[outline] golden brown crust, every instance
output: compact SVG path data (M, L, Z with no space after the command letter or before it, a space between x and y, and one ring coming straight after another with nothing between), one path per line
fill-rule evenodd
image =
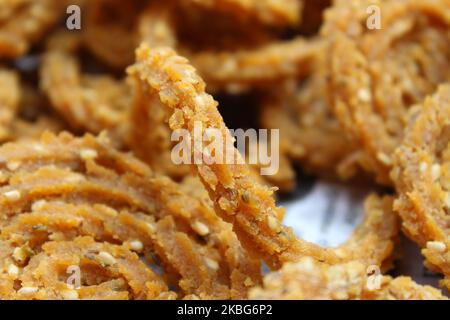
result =
M261 255L271 267L279 267L283 262L295 260L304 255L310 255L320 260L336 260L335 256L326 250L310 243L297 239L290 228L283 226L279 220L283 214L282 208L276 208L273 192L270 188L255 183L249 174L249 168L244 164L219 164L215 163L210 165L205 163L197 166L197 171L215 206L217 213L224 219L232 223L241 240L251 245L253 250ZM152 50L144 43L137 51L137 63L128 69L129 74L135 77L140 85L156 89L163 104L169 108L170 112L169 125L172 130L181 129L187 129L193 138L193 129L196 122L200 122L206 128L214 128L220 130L225 144L231 139L230 134L217 110L217 104L211 96L205 93L205 85L203 81L196 73L194 68L188 64L187 60L177 55L171 48L157 48ZM235 148L229 149L229 145L224 145L222 149L230 152L234 160L242 157Z
M159 276L140 261L138 256L126 247L96 242L92 237L83 237L68 241L53 241L45 243L42 247L42 251L33 256L28 263L21 271L18 278L22 286L13 298L20 299L126 299L172 299L176 296L173 292L169 292L166 285ZM78 288L71 289L63 279L67 276L67 271L72 266L78 266L80 270L81 282L86 284Z
M55 24L64 11L62 10L61 1L45 0L4 0L0 5L0 57L5 58L16 58L26 53L32 44L37 42L51 26Z
M21 142L14 144L7 144L1 148L2 181L0 205L4 216L2 239L14 246L29 245L34 252L39 252L42 244L49 240L72 240L77 236L89 236L106 243L121 243L125 246L137 241L140 253L164 269L166 282L179 286L180 295L195 295L202 298L245 298L247 288L260 282L260 262L248 255L237 239L230 226L218 218L208 206L187 195L170 179L154 175L147 166L130 156L114 151L104 135L98 138L87 136L78 140L66 134L57 137L47 134L38 142ZM31 206L32 212L26 212Z
M362 166L375 174L378 182L391 185L389 174L392 164L392 153L401 141L404 127L408 121L408 109L416 103L420 103L426 95L432 93L439 84L450 79L449 36L450 16L448 10L441 9L450 7L450 2L446 0L418 1L410 0L401 1L390 0L386 1L343 1L338 3L328 12L323 34L331 38L332 45L329 51L332 67L332 88L334 108L343 127L350 136L365 153ZM366 10L369 5L376 5L381 9L381 30L368 30L365 26L368 17Z
M187 51L186 55L207 83L208 90L212 92L219 91L226 91L230 93L239 93L257 87L268 87L285 79L301 77L308 74L310 66L316 55L321 49L324 44L320 41L306 41L302 36L288 41L272 42L266 45L256 48L242 50L217 52L207 51L191 54Z
M264 288L254 288L250 293L250 299L257 299L318 300L357 300L361 299L380 300L447 300L439 290L431 287L418 285L408 277L392 278L388 276L380 276L380 287L376 289L368 286L369 276L367 272L367 266L357 261L353 261L341 264L333 265L318 262L308 257L304 257L299 262L285 264L281 270L271 273L264 278Z
M171 140L171 132L166 122L167 114L158 97L139 86L135 85L133 89L133 101L129 111L129 122L127 136L125 137L127 146L141 159L150 165L154 171L167 175L176 180L179 180L184 177L191 174L192 170L189 166L181 164L176 164L171 160L173 144Z
M358 171L357 165L360 153L351 141L342 133L342 129L332 110L329 99L330 92L328 87L326 67L322 63L322 53L316 57L315 65L321 67L315 67L307 79L299 85L295 82L288 82L284 88L279 88L272 94L263 98L260 116L261 125L265 128L280 129L280 153L284 155L294 163L300 163L304 171L326 178L337 178L345 180L354 176Z
M98 133L106 129L113 134L121 135L123 131L131 98L131 89L125 82L116 80L109 75L90 75L82 73L80 63L74 54L79 46L79 38L64 32L59 32L49 42L49 50L45 53L40 71L41 75L41 87L48 97L52 105L65 120L75 129Z
M324 248L297 237L283 222L284 210L275 203L275 191L293 191L296 182L294 169L328 179L359 179L360 166L379 182L396 188L395 210L400 213L405 233L422 247L428 269L445 275L440 285L450 287L447 146L450 85L443 85L432 97L422 100L450 78L449 24L450 20L450 0L417 1L413 0L307 0L180 0L176 1L62 0L4 0L0 5L0 94L0 145L0 181L0 299L242 299L251 298L326 299L444 299L439 290L417 284L409 278L383 276L393 265L399 225L391 197L371 195L366 199L364 219L347 241L336 247ZM228 127L280 129L280 154L274 159L276 132L270 130L268 140L261 133L239 152L214 100L223 101L224 117ZM68 30L52 28L70 3L82 7L82 30ZM262 176L264 150L280 167L274 176ZM380 9L382 30L369 30L370 9ZM71 267L81 269L80 288L67 283ZM192 160L193 166L174 164L174 155ZM263 281L261 265L263 261L273 270ZM134 49L142 41L126 77L120 74L132 62ZM44 133L69 129L78 135ZM178 149L189 138L193 149ZM180 132L184 141L173 141Z
M448 146L449 139L448 134L448 121L450 113L450 85L446 84L441 86L434 95L426 98L423 104L418 107L410 125L406 130L405 139L395 153L394 167L392 171L392 178L395 182L399 195L395 203L395 209L402 216L404 230L408 236L415 241L423 248L422 252L426 257L428 266L433 270L441 272L446 276L443 284L449 288L450 266L450 233L449 226L450 216L448 212L448 181L449 177Z

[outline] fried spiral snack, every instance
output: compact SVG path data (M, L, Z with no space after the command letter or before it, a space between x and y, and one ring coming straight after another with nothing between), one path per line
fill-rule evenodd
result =
M180 297L221 298L245 298L247 288L260 282L260 265L258 260L251 257L243 248L228 224L217 218L209 206L187 195L170 179L154 175L148 167L131 156L114 151L104 134L97 139L91 136L75 139L67 134L56 136L47 134L38 142L27 141L4 145L0 150L2 167L2 181L0 206L3 218L1 238L6 248L3 270L8 270L10 262L16 262L11 268L25 274L30 269L30 282L35 272L33 261L35 254L52 247L47 241L76 241L66 245L81 253L89 251L91 247L105 248L108 257L122 250L133 250L143 255L149 263L156 265L164 270L163 278L144 265L130 260L138 260L130 253L123 262L136 269L136 274L129 277L117 269L101 271L115 279L120 278L147 286L139 289L137 293L129 292L130 297L146 297L147 292L152 298L173 297L165 288L165 282L178 287ZM64 256L60 262L57 255L50 254L50 266L66 265ZM75 237L93 237L96 242L85 240L90 244L78 246ZM109 284L105 281L105 297L114 293L115 281ZM151 285L133 278L141 273L143 267ZM2 281L5 292L10 291L12 281L8 275ZM25 258L14 260L14 252L19 252ZM95 295L95 288L87 288L88 293ZM127 248L111 247L108 243ZM158 284L160 291L152 284Z
M440 285L450 288L447 168L450 85L450 0L415 1L411 0L195 0L161 1L77 0L72 2L53 0L6 0L0 3L0 299L445 299L440 290L415 283L399 266L392 271L406 276L392 277L387 274L401 254L398 250L400 224L408 237L420 244L427 268L443 275ZM283 224L284 209L276 204L277 189L294 196L306 194L312 182L309 173L323 180L363 179L368 188L373 181L389 186L366 198L363 219L345 243L328 249L304 240ZM68 5L81 6L81 30L70 30L72 17ZM340 194L327 205L327 218L341 208ZM307 179L305 185L295 189L296 174ZM356 215L353 207L349 208L344 223ZM254 128L249 131L231 133L228 128ZM253 129L279 129L256 133Z
M179 180L193 172L189 166L181 164L174 164L171 158L172 145L171 138L171 133L166 123L167 113L156 95L149 93L140 86L134 86L133 91L133 101L129 113L129 122L126 143L139 158L143 160L151 166L153 170L167 175L176 180Z
M446 84L440 87L433 96L427 97L423 105L418 107L413 121L406 131L404 140L395 153L394 167L392 171L392 178L395 182L399 195L395 203L395 208L399 213L403 221L403 227L407 235L423 248L422 252L427 260L427 265L433 270L443 273L445 277L442 284L450 288L450 233L449 226L450 216L448 212L449 198L448 190L449 172L449 137L448 133L450 109L450 85Z
M104 243L99 243L89 237L83 237L68 241L51 241L42 245L42 251L32 256L17 278L22 286L16 293L8 298L25 299L120 299L172 299L176 296L173 292L169 292L165 284L159 276L153 272L140 261L138 256L126 247ZM77 288L70 288L63 279L72 265L80 268L81 281L84 285ZM14 264L10 264L8 270L15 271ZM9 276L14 279L16 277L15 272L10 272Z
M391 267L392 259L392 253L398 232L398 220L392 209L393 198L389 197L381 198L372 194L365 201L365 220L357 228L345 243L333 249L333 252L341 258L340 262L333 264L324 263L308 257L301 257L298 262L284 264L280 270L268 274L264 278L262 287L253 288L249 295L250 299L316 299L351 300L355 299L382 300L412 300L447 299L439 290L429 286L421 286L408 277L398 277L394 278L377 274L371 275L375 266L380 272Z
M140 41L148 42L150 46L169 46L175 48L190 60L207 84L210 92L223 91L233 93L238 93L259 87L267 87L287 78L300 77L307 74L309 70L309 66L315 58L317 53L323 48L323 43L319 41L313 41L309 42L300 37L285 41L271 42L263 41L260 45L223 50L192 50L181 43L177 37L177 26L175 22L175 15L173 11L153 5L148 7L146 11L140 16Z
M277 208L273 196L273 191L269 188L254 182L249 173L249 168L244 164L203 163L196 166L199 177L208 191L218 213L224 220L232 223L239 237L244 243L248 243L252 250L259 253L271 268L279 267L283 262L295 260L302 255L309 255L324 261L333 261L337 258L326 249L296 238L291 229L284 226L279 221L283 214L282 208ZM170 110L169 126L172 130L185 129L194 137L193 131L196 122L203 124L203 128L214 128L221 131L222 137L222 150L216 150L216 156L223 159L226 152L230 152L234 163L241 156L236 148L228 146L226 141L231 141L230 134L217 110L217 102L209 95L205 93L205 84L185 58L178 56L172 49L163 47L152 50L144 43L137 50L137 62L132 66L128 68L128 73L136 79L138 85L156 90L162 103ZM205 142L201 140L202 150L191 149L192 156L198 152L204 157L209 157L204 152Z
M41 68L41 87L49 98L52 106L75 130L86 131L97 134L105 130L114 137L115 145L125 149L130 149L141 159L147 162L156 171L167 175L178 180L190 173L189 167L184 166L177 166L173 164L170 158L171 145L169 129L165 123L165 116L164 109L158 107L159 99L150 99L136 88L134 89L125 79L117 80L109 76L85 73L81 69L80 63L76 58L75 54L82 44L80 37L71 35L64 32L59 32L53 36L49 42L50 49L45 54Z
M105 75L94 75L82 73L80 63L75 55L81 44L79 36L63 32L59 32L51 38L48 45L49 49L44 56L40 70L41 76L41 88L47 95L52 105L65 120L76 130L86 130L93 133L99 133L104 130L108 130L113 135L123 135L124 126L131 100L131 89L126 83Z
M44 33L48 29L57 22L58 18L63 14L61 3L64 1L44 0L5 0L0 3L0 58L15 58L27 52L31 45L37 41Z
M369 277L367 273L367 266L357 261L348 262L331 266L317 261L309 257L305 257L296 263L287 263L281 270L271 273L264 278L264 288L254 288L250 293L250 298L260 300L275 299L294 300L358 300L362 299L373 300L448 300L438 289L428 286L419 285L407 277L401 277L393 278L389 276L380 276L380 287L374 290L368 285Z
M283 41L272 43L256 48L233 51L215 52L201 52L194 54L186 53L186 55L204 79L208 85L208 90L213 92L218 91L226 91L232 93L239 93L255 87L267 87L287 78L301 77L308 74L309 68L318 52L322 49L323 43L320 41L315 41L307 42L302 36L288 41Z
M206 163L197 165L198 174L209 193L218 213L226 220L232 222L240 238L263 257L270 266L274 268L278 267L284 262L297 260L303 255L308 255L328 263L335 263L341 259L351 259L347 256L355 250L351 243L355 242L367 254L373 254L373 250L367 250L362 246L361 235L367 236L370 240L370 233L363 227L362 231L357 231L354 239L349 241L349 249L341 248L340 252L335 252L311 244L295 237L290 229L280 224L279 219L282 214L281 209L276 207L270 190L249 179L248 169L245 165L216 163L210 164ZM201 122L206 127L219 129L222 133L225 141L229 134L216 108L216 102L204 92L204 84L186 60L178 56L171 49L165 48L150 49L144 43L137 51L137 63L127 71L136 78L138 83L146 89L147 85L157 91L162 102L171 109L169 125L173 131L182 127L192 133L196 122ZM387 224L387 238L389 242L396 233L395 221L387 219L382 223ZM224 149L214 152L230 152L228 145L224 145ZM240 157L239 152L232 147L233 157ZM204 150L192 150L192 154L198 152L205 156ZM390 205L388 202L380 212L385 212ZM386 249L390 254L393 245ZM369 218L368 226L372 223Z
M260 119L261 124L264 128L279 129L282 137L280 144L280 153L285 154L293 163L300 163L305 171L327 178L334 178L349 179L358 171L357 165L360 154L353 144L342 133L341 127L333 112L330 102L329 91L327 80L327 73L323 65L323 54L319 54L316 59L313 70L307 79L300 84L290 81L284 87L272 93L262 101Z
M331 37L333 44L329 51L332 67L332 87L334 107L343 127L364 151L363 166L374 174L380 183L391 184L389 173L392 166L392 153L402 140L403 130L408 121L408 110L415 104L420 103L427 94L431 94L440 83L450 80L450 23L449 0L418 1L410 0L402 1L343 1L338 3L328 13L323 33ZM379 6L381 13L381 30L370 30L365 27L367 17L366 10L369 5Z

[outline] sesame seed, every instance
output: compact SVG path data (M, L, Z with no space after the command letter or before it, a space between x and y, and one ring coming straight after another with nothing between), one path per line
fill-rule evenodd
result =
M425 162L421 162L419 166L419 171L422 173L426 172L426 171L428 167L427 163Z
M22 287L22 288L18 290L19 295L20 294L27 295L34 293L35 293L39 290L38 289L37 287Z
M3 194L8 200L12 201L16 201L20 199L21 198L21 194L19 190L13 190L5 192Z
M64 181L71 183L75 183L80 182L85 180L84 176L80 174L72 174L64 178Z
M134 240L130 242L130 246L133 251L139 252L143 250L143 246L144 247L142 242L138 240Z
M441 253L446 251L446 244L440 241L428 241L426 245L427 249L433 250Z
M47 203L47 201L43 199L36 201L32 204L31 209L32 207L32 211L38 211L43 209L43 208Z
M439 164L433 164L431 168L431 174L433 181L439 180L441 172L441 168Z
M447 208L450 208L450 193L447 193L445 194L444 203Z
M272 187L269 187L269 189L273 194L273 192L277 192L279 189L279 187L274 186L270 186Z
M21 163L20 161L11 161L7 163L6 166L10 171L14 171L18 169L20 167Z
M98 157L98 154L96 150L90 149L84 149L80 151L80 155L82 159L87 160L89 160L94 159Z
M110 266L116 264L116 260L112 255L107 252L103 251L101 251L98 255L98 261L104 265L105 266Z
M217 270L219 269L219 265L217 261L214 260L207 257L205 259L206 264L209 268L213 270Z
M64 300L77 300L79 297L78 292L75 290L65 290L61 292L61 294Z
M36 143L32 145L33 150L39 152L41 152L45 150L44 146L42 144Z
M26 250L22 247L16 247L13 251L13 258L19 263L24 263L27 258L28 258L28 254L27 250Z
M244 284L245 286L250 287L254 285L254 283L250 277L247 277L244 282Z
M194 98L194 100L196 105L200 107L204 107L206 103L205 100L205 98L201 95L199 95Z
M364 88L359 90L357 94L359 99L364 102L370 102L372 97L370 91L367 89Z
M118 211L113 208L106 206L102 206L101 208L103 213L104 213L111 217L117 217L118 215Z
M8 268L8 275L12 276L17 277L19 273L19 268L14 264L10 264Z
M276 218L272 216L268 216L267 220L268 222L269 228L274 231L278 232L280 231L280 227L279 222Z
M154 224L150 223L146 223L147 226L151 233L155 233L156 231L156 226Z
M378 160L382 162L383 164L387 165L391 165L392 163L391 158L386 154L381 152L377 154L377 156Z
M192 228L201 236L206 236L210 231L208 226L203 223L199 221L197 221L192 224Z
M340 292L338 291L333 294L335 299L340 300L347 300L349 297L347 292Z

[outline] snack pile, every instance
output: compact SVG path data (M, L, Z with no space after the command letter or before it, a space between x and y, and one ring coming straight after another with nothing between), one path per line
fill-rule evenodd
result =
M62 0L3 0L0 9L0 299L447 299L450 277L450 0ZM295 191L299 169L307 174L351 184L363 180L377 190L382 185L385 195L372 194L366 199L364 219L346 242L337 247L327 248L305 241L283 224L284 209L277 205L276 195ZM264 129L279 129L279 151L279 169L275 175L260 175L260 164L245 164L246 152L226 143L232 138L222 113ZM387 275L401 256L399 245L402 232L421 248L426 268L442 275L441 289L418 284L408 277ZM221 145L212 155L205 143L191 149L187 157L209 159L225 156L241 161L176 164L172 158L172 133L182 130L195 140L199 123L206 137L210 128L218 131ZM70 28L69 19L79 18L81 28Z

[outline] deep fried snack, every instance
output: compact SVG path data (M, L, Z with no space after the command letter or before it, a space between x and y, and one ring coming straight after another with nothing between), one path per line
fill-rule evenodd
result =
M427 260L427 264L432 270L440 272L445 275L444 285L450 288L450 231L449 227L450 215L448 211L449 205L449 137L450 95L450 85L446 84L440 87L434 95L426 98L424 104L416 108L411 125L407 127L404 140L395 153L392 178L396 183L396 187L399 194L394 207L399 213L403 221L403 229L410 238L415 241L423 248L422 252Z
M108 75L90 74L82 73L79 61L74 54L81 44L78 37L61 32L53 37L49 42L50 49L45 54L41 68L41 84L42 88L49 98L53 106L64 119L76 130L85 130L96 134L106 130L113 137L117 147L131 150L141 159L145 161L157 172L165 174L178 180L191 172L188 166L176 165L171 161L171 149L170 132L165 123L165 117L164 109L158 107L159 99L154 99L129 84L126 79L116 80ZM146 39L150 41L151 36L147 34Z
M337 260L336 256L325 249L296 238L291 229L282 225L279 220L283 214L283 209L276 207L271 189L254 182L250 176L248 166L240 164L213 163L205 163L197 165L198 174L208 191L218 213L225 220L233 223L235 229L241 240L249 245L251 249L260 254L272 268L279 267L283 262L296 260L303 255L310 255L319 260L332 262ZM195 123L201 123L204 128L214 128L220 130L223 137L223 143L222 150L216 150L216 156L224 158L225 153L231 153L232 159L240 159L239 151L225 143L231 139L230 134L217 110L217 104L212 97L204 92L205 84L192 67L188 64L186 59L176 55L174 51L168 48L157 48L151 51L147 45L143 43L137 51L137 63L128 69L129 74L135 77L140 85L145 88L150 87L157 91L161 100L170 110L169 126L172 130L185 129L189 131L192 140ZM204 157L209 155L205 153L204 141L201 150L191 150L192 156L196 153L200 153Z
M447 299L439 290L429 286L422 286L417 284L408 277L401 277L393 278L389 276L380 276L380 288L372 288L368 286L369 278L366 265L357 261L352 261L331 266L317 261L308 257L304 257L298 263L286 263L281 270L268 274L264 279L264 287L251 289L250 294L250 299L296 299L309 300L318 299L323 300L327 299L340 300L366 299L395 300L421 300L438 299L443 300Z
M173 10L155 5L149 5L141 15L139 21L139 37L142 42L147 42L151 47L164 46L176 48L186 56L197 69L208 85L208 90L212 92L219 91L226 91L233 93L245 91L255 87L268 86L286 78L301 76L308 73L308 68L316 53L323 47L321 41L307 41L301 37L286 41L271 42L260 40L258 45L248 47L244 45L231 49L217 50L217 46L200 50L188 47L184 42L179 39L179 28L185 28L186 22L179 26L176 22L177 15ZM203 23L187 23L190 28L198 24L203 31ZM252 38L264 38L259 35Z
M86 130L95 134L105 130L109 131L112 135L123 136L129 107L131 100L131 88L123 81L119 81L108 75L92 75L82 73L80 64L74 53L79 47L79 37L62 32L53 37L48 44L50 48L44 55L40 71L41 75L40 86L47 95L52 105L65 120L76 130Z
M42 247L42 251L32 256L17 278L21 283L21 287L12 298L17 299L122 299L175 299L175 294L169 291L163 280L143 263L136 254L126 247L104 243L95 242L93 238L87 237L82 237L69 241L52 241L45 243ZM79 288L70 288L67 283L68 271L72 266L78 266L81 279Z
M140 0L132 1L110 0L88 0L85 4L82 12L86 12L84 19L85 25L82 30L83 43L90 52L100 60L110 66L121 70L133 62L133 51L137 43L136 21L139 14L144 7L145 1Z
M37 42L46 31L48 29L57 22L58 18L64 13L61 9L61 1L47 0L5 0L0 3L0 58L15 58L25 54L33 43Z
M98 241L123 244L144 255L150 263L157 265L164 271L164 278L168 283L178 287L180 296L207 298L245 298L248 288L260 282L260 263L243 249L230 225L219 219L207 204L185 194L180 187L169 179L153 174L148 167L131 156L114 151L105 134L96 139L90 135L78 140L67 134L56 136L47 134L39 141L7 144L1 148L2 181L0 205L2 209L2 231L0 238L17 248L25 246L34 252L38 252L43 243L49 240L72 240L78 236L90 236Z
M347 179L352 177L358 170L356 163L360 153L349 140L342 134L342 130L338 121L335 116L329 103L329 93L327 85L327 77L323 66L315 67L310 76L300 85L295 82L289 82L281 88L265 96L261 104L260 122L263 128L280 129L280 152L295 163L299 163L306 172L313 173L322 177ZM317 56L316 66L323 61Z
M239 19L253 19L267 25L276 26L296 25L300 22L301 12L303 1L299 0L280 0L276 1L270 0L252 0L248 1L244 0L180 0L180 1L198 6L210 10L215 10L226 13L230 13Z
M412 0L399 1L391 0L381 1L341 1L328 12L323 33L332 39L333 46L328 50L332 64L332 72L331 77L334 108L343 127L357 145L361 146L365 154L363 166L376 175L377 182L390 185L389 173L392 165L392 153L402 140L403 130L408 121L408 111L415 103L420 103L425 96L432 93L439 84L450 79L450 23L449 0L418 1ZM366 12L369 5L377 5L381 11L381 30L370 30L365 27L368 16Z
M254 87L269 86L274 84L287 78L300 77L308 74L310 70L309 68L316 55L323 47L323 42L319 40L311 41L310 42L300 37L287 41L272 42L257 48L233 51L225 51L221 52L205 51L193 54L188 52L184 53L205 80L208 86L208 90L213 92L222 90L231 93L237 93L248 90Z
M12 124L16 115L19 104L20 98L20 91L19 80L17 74L12 71L4 69L0 69L0 141L3 142L11 138L12 132Z
M175 164L172 160L172 145L170 128L166 125L166 120L168 116L166 109L162 106L158 97L139 86L135 85L133 89L133 101L129 111L129 123L127 132L126 143L128 147L141 159L150 165L153 170L167 175L176 180L178 180L192 173L191 167L181 164Z
M169 176L178 180L191 172L188 166L176 165L171 161L171 149L170 132L165 123L165 110L157 106L159 99L153 99L141 92L139 88L133 88L126 79L117 80L108 75L83 73L80 64L75 54L81 44L78 36L60 32L51 38L48 45L49 49L44 56L41 68L41 87L49 98L52 105L56 110L75 130L86 131L97 134L105 130L114 138L115 146L125 149L130 149L141 159L147 162L155 171ZM151 36L147 34L146 39L150 40Z
M164 173L177 180L188 175L191 172L187 166L179 165L175 165L171 159L172 144L170 141L171 132L166 123L167 113L165 109L161 107L159 99L156 95L139 86L134 86L133 105L130 112L130 123L127 143L139 158L144 159L154 170ZM140 15L139 22L139 35L140 39L151 47L167 46L172 47L176 47L179 45L175 29L174 14L167 5L163 7L154 4L148 6L145 11ZM280 163L280 171L275 175L267 178L269 183L278 187L283 191L291 191L295 185L295 175L286 158L281 156ZM261 182L264 181L256 171L259 167L257 164L252 172L254 178Z
M355 230L352 235L344 244L332 249L335 254L341 258L339 263L330 265L305 256L295 263L286 263L280 270L265 275L263 288L253 288L248 296L252 299L388 299L446 299L440 291L431 287L418 285L407 277L392 278L388 276L376 275L382 278L373 280L381 282L379 288L368 287L370 274L375 266L381 271L390 269L392 260L392 254L398 231L398 218L392 210L393 199L387 196L382 198L372 195L365 200L365 219Z

